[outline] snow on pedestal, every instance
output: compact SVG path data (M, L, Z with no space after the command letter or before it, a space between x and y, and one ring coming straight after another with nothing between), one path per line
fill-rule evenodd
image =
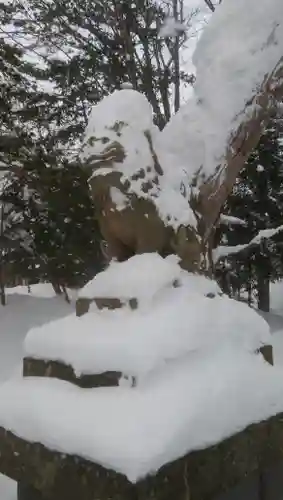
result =
M136 298L138 302L151 301L156 294L163 288L170 286L181 277L181 270L178 264L178 257L173 255L163 259L156 253L145 254L137 255L124 262L111 261L109 267L104 271L96 275L92 280L87 283L79 293L79 297L91 299L101 297L126 299Z
M266 344L270 343L269 327L265 321L243 303L236 302L225 296L220 296L217 284L203 276L191 275L181 270L175 257L163 258L156 254L144 254L132 258L122 263L112 263L107 270L97 275L79 294L84 297L106 297L124 299L137 298L138 308L133 311L127 306L114 310L98 310L94 303L89 313L79 319L73 315L32 330L28 333L25 343L25 352L27 357L61 361L72 366L78 375L111 371L118 372L141 379L170 361L192 354L196 351L205 351L219 345L229 345L236 349L253 352ZM173 282L177 282L178 286L174 287Z
M126 475L129 480L134 482L158 470L163 465L180 457L193 450L205 448L243 429L251 423L261 421L283 410L282 376L283 370L269 365L256 350L270 341L268 325L257 313L245 305L219 295L217 284L204 277L192 275L180 270L175 259L150 255L137 256L124 263L116 264L91 284L91 291L111 293L111 288L136 295L140 288L142 300L136 311L126 307L112 311L94 309L80 319L73 315L30 331L25 342L26 356L43 359L56 359L73 366L77 373L91 373L112 370L137 377L136 387L125 386L83 390L67 382L54 379L29 378L8 381L0 387L0 426L31 442L40 442L48 448L64 453L77 455ZM169 286L176 277L180 286Z

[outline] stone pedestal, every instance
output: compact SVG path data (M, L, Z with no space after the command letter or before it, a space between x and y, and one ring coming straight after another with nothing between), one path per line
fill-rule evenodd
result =
M49 360L45 360L29 358L24 358L23 371L24 376L46 377L55 378L67 381L81 388L92 388L112 386L118 386L121 373L117 372L106 372L99 374L91 374L78 376L74 371L72 367L61 362Z
M23 485L23 496L19 500L135 500L282 500L283 454L283 416L279 415L264 422L251 426L242 432L210 448L192 453L163 467L158 473L142 480L135 485L131 484L124 476L102 467L79 457L63 455L55 451L49 450L40 444L29 443L0 428L0 471ZM25 491L32 496L25 497ZM28 489L27 484L33 486Z
M90 307L91 303L95 303L99 310L106 309L112 310L121 308L125 305L129 307L129 308L133 310L137 309L138 305L138 300L135 298L131 298L127 300L122 301L121 299L117 298L108 298L98 297L93 299L81 297L82 298L77 299L76 304L76 314L78 317L82 316L88 312Z

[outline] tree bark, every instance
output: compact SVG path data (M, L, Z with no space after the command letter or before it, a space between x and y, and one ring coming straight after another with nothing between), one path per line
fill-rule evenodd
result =
M226 200L232 189L238 174L243 167L251 152L256 146L275 106L283 95L283 56L271 74L267 76L259 91L246 105L247 107L251 104L255 105L254 111L252 115L241 123L235 135L231 137L225 156L223 169L219 166L218 172L204 183L200 188L200 194L198 202L198 210L201 214L203 223L203 235L207 240L214 227L218 218L221 208Z
M270 283L269 278L264 277L261 273L259 273L258 278L258 309L265 312L269 312L270 310Z
M68 294L67 289L65 285L62 285L63 294L66 301L66 302L70 304L71 302L71 301Z
M257 285L258 297L258 309L266 312L270 312L270 260L268 254L267 246L265 240L263 240L260 245L256 256Z
M3 265L1 263L0 276L0 297L1 305L3 306L7 305L6 304L5 285L3 281L2 270Z
M211 0L204 0L206 4L213 13L215 10L215 8Z
M54 291L56 295L62 295L62 291L60 286L57 282L53 281L51 283Z
M174 106L175 114L180 108L180 53L179 49L180 37L176 35L174 42L173 56L174 66L174 86L175 90L174 101ZM178 0L173 0L173 16L176 22L180 21L179 20L178 9Z
M4 306L6 305L5 286L4 268L3 255L3 250L0 246L0 254L1 252L0 259L0 297L1 305ZM4 230L4 203L2 202L1 206L1 210L0 217L1 215L0 226L0 235L3 236Z

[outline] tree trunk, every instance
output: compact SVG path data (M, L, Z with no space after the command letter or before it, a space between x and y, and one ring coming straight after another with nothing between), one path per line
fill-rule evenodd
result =
M51 282L53 289L56 295L62 295L62 291L60 285L56 282Z
M6 298L5 291L5 287L1 281L0 288L0 295L1 305L4 306L6 305Z
M247 284L248 300L248 304L251 308L252 304L252 274L251 263L249 259L249 265L248 280Z
M3 248L0 248L1 257L0 266L0 301L2 306L6 306L5 286L4 270L3 251L4 253ZM2 238L4 231L4 203L1 204L0 219L0 235Z
M5 306L6 304L6 300L5 287L3 263L1 261L0 266L0 301L2 306Z
M180 37L176 35L174 42L173 56L174 64L174 86L175 90L174 101L174 107L175 113L179 110L180 106L180 53L179 49ZM179 20L178 11L178 0L173 0L173 16L176 22L180 21Z
M251 152L257 145L261 136L262 132L268 121L275 104L282 98L283 92L283 57L282 57L268 78L262 84L257 94L253 96L249 103L245 106L248 108L248 104L256 104L255 109L252 115L246 117L239 127L234 136L232 136L226 152L225 160L222 167L213 178L207 180L204 184L200 186L200 193L197 210L202 215L203 227L202 231L206 240L208 238L215 225L222 207L230 193L236 180L238 174L243 167ZM245 116L245 110L243 110L243 116Z
M258 252L256 256L257 284L258 296L258 309L266 312L270 312L270 260L269 258L265 240L263 240L260 245Z
M215 8L211 0L204 0L206 4L213 13L215 10ZM219 3L221 3L220 1Z
M258 309L265 312L269 312L270 310L270 283L269 278L265 278L261 273L259 273L258 280Z
M67 290L65 285L63 285L62 288L64 297L66 301L66 302L70 304L71 302L70 298L69 298Z

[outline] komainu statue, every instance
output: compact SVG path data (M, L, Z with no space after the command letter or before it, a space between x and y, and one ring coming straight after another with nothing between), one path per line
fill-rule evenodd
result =
M201 254L201 241L197 234L197 221L188 203L185 190L182 193L182 178L177 185L168 178L162 168L157 150L159 146L159 132L153 124L151 107L145 97L136 91L127 89L115 92L93 108L90 118L81 152L81 157L84 167L90 171L89 185L102 235L107 243L109 256L122 261L138 253L157 252L162 256L176 253L180 258L181 265L190 272L199 269Z

